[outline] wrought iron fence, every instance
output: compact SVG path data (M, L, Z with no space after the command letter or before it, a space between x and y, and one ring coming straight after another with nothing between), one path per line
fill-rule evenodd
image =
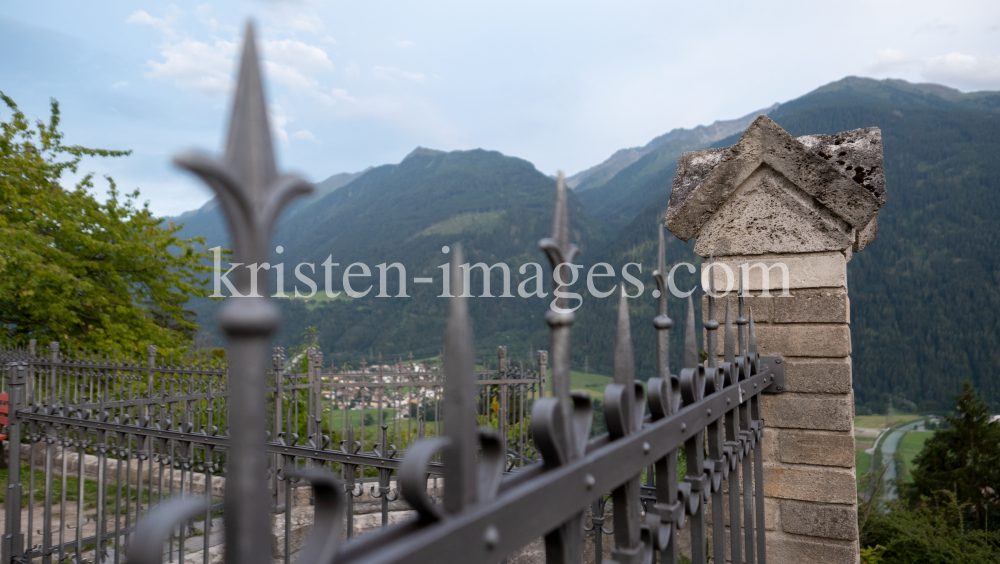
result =
M547 563L582 563L586 528L601 539L607 493L613 502L611 560L621 563L678 562L680 532L689 531L692 563L705 564L709 551L717 561L766 562L763 491L761 394L779 392L783 377L782 358L757 354L753 316L739 297L735 320L726 299L724 326L717 321L717 301L710 287L704 338L707 360L699 362L693 305L688 297L683 368L674 376L669 365L669 319L662 232L660 228L657 333L657 372L644 386L635 380L628 301L623 292L619 300L613 383L606 387L603 404L609 433L590 439L591 396L570 390L570 335L575 315L559 297L548 312L553 395L526 403L502 394L498 400L531 417L520 421L518 445L529 445L539 454L509 463L506 451L512 441L506 419L487 429L478 410L493 404L489 389L505 379L478 379L466 297L451 297L445 340L444 375L433 430L396 457L384 419L373 452L361 451L348 424L342 449L329 449L324 429L321 376L286 376L279 360L268 361L267 341L279 322L277 308L265 298L229 299L220 317L231 361L225 391L187 389L164 407L154 399L119 400L119 407L89 399L76 413L57 405L23 407L30 368L22 362L9 365L11 460L3 561L64 558L63 544L44 540L37 550L18 525L20 496L40 491L20 477L16 456L22 436L44 448L47 471L55 462L56 446L76 449L82 459L88 448L167 467L182 474L176 494L163 501L136 524L130 516L99 514L96 527L115 531L88 536L76 528L76 545L111 543L117 563L124 533L133 533L128 559L141 564L158 564L171 555L170 537L199 521L210 524L221 507L227 563L271 562L270 508L294 505L293 481L311 484L311 528L297 559L305 563L385 563L498 562L542 536ZM224 159L185 154L177 162L200 176L216 191L233 232L234 259L245 264L266 261L272 224L283 206L310 186L298 179L276 173L252 29L248 26ZM414 515L372 534L343 542L358 476L347 470L342 481L329 471L333 463L375 468L383 507L393 495L390 479ZM552 237L539 242L555 271L575 258L579 249L570 242L565 183L560 176L556 188ZM224 394L226 437L195 421L215 421L209 417L184 418L187 403L209 406ZM128 509L131 464L114 466L117 513L123 486ZM329 381L329 388L341 387L345 397L371 398L368 383ZM97 507L104 503L110 456L98 464ZM454 245L451 285L460 286L461 245ZM220 506L212 492L218 471L225 473L224 501ZM432 386L412 379L395 386L397 395ZM285 511L284 559L289 559L292 511ZM203 497L188 497L195 474L204 476ZM240 272L234 286L245 295L251 286L250 273ZM51 506L53 472L44 472L45 506ZM443 477L443 494L428 492L428 477ZM723 362L717 357L719 327L724 329ZM274 417L262 417L271 393ZM144 500L140 490L133 515L139 517ZM82 478L77 483L80 500L87 501ZM268 364L279 377L268 387ZM305 412L305 430L291 422ZM202 537L207 562L211 535ZM593 505L589 528L584 513Z
M154 346L149 347L144 363L88 353L61 356L59 343L50 343L48 359L38 356L33 341L26 350L0 349L0 363L7 367L0 390L9 393L12 412L8 490L17 489L25 506L23 511L12 501L7 504L5 527L12 558L61 562L67 559L118 561L127 553L138 517L168 498L197 492L206 496L205 513L172 538L166 554L168 560L200 547L206 560L211 547L221 542L218 514L226 476L228 371L224 365L158 358ZM355 496L379 499L382 526L388 524L389 503L399 496L391 476L408 444L423 437L439 435L443 375L437 371L418 372L383 366L346 373L322 372L322 354L309 348L303 373L296 363L286 366L283 350L274 348L266 404L257 415L269 425L269 481L272 513L284 514L284 555L292 555L293 520L287 508L300 485L284 477L284 469L300 464L324 467L339 474L353 494L344 511L349 526L353 522ZM525 429L526 413L545 381L534 369L510 365L503 346L498 350L497 369L478 371L480 421L504 435L508 470L534 462L535 453Z

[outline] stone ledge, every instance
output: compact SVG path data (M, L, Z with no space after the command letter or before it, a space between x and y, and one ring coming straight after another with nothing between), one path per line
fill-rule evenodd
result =
M762 414L767 427L851 432L853 428L854 407L853 402L853 394L807 394L786 392L781 394L765 394L761 396Z
M790 357L782 355L786 363L786 392L791 392L817 394L849 394L852 390L852 370L850 357L826 358ZM719 358L720 362L724 360L724 356L720 351Z
M779 446L777 450L781 462L787 463L806 464L855 468L855 442L853 434L842 432L808 431L794 430L780 430L776 441Z
M845 357L851 354L850 330L847 324L755 324L759 353L764 354L775 354L785 356L810 357Z
M856 541L821 540L790 536L786 534L771 534L766 537L767 553L767 560L769 564L797 564L801 563L830 564L856 564L859 560L858 545Z
M780 505L780 511L786 517L782 523L782 530L788 533L817 537L842 540L854 540L858 538L857 509L855 505L833 505L812 503L789 500L781 500Z
M759 353L767 355L779 355L787 357L822 358L843 358L851 355L850 328L845 324L796 323L792 324L757 324L754 311L755 327ZM721 357L724 353L724 334L720 331L717 352Z
M725 294L728 287L734 294L738 287L739 265L747 263L748 271L745 289L752 293L759 293L765 288L764 268L755 265L762 264L769 269L766 286L772 296L780 295L784 287L784 271L777 265L782 263L786 265L788 277L787 290L815 288L847 288L846 269L846 256L841 252L822 252L820 253L749 255L737 256L716 256L714 273L715 279L715 286L719 294ZM702 264L702 281L706 288L708 281L708 262ZM731 277L727 277L726 271L721 265L727 266Z
M746 305L754 314L755 323L826 323L849 324L849 300L846 290L839 288L828 289L824 288L790 290L791 296L783 297L774 295L767 297L752 294L744 298ZM725 300L729 299L732 304L733 317L736 318L736 296L735 292L725 296L720 296L718 302L717 319L720 323L724 323L725 307ZM703 294L702 301L703 322L708 319L708 296Z
M827 503L850 504L856 503L857 493L855 473L853 469L829 467L764 463L764 492L767 497Z
M786 392L838 394L847 394L852 392L852 367L850 357L832 358L810 358L785 356L786 368Z

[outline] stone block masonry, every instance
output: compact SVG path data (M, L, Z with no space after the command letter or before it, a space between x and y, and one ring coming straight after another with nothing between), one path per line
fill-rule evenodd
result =
M685 153L680 159L666 218L666 227L683 240L696 239L695 252L706 258L713 255L716 266L710 273L703 263L703 281L713 276L716 289L735 302L739 276L743 278L747 305L753 310L759 353L782 356L787 364L785 392L762 397L765 519L769 563L816 562L854 564L859 558L851 376L851 341L847 265L853 254L875 241L877 213L885 201L881 135L877 128L795 138L761 115L733 147ZM723 358L721 338L718 350L711 352Z

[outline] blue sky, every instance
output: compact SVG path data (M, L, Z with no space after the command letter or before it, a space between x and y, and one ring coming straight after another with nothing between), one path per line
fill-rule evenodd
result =
M941 83L964 90L1000 90L1000 1L773 2L769 1L659 2L424 1L312 2L11 2L0 7L0 90L13 97L29 116L46 119L49 97L60 100L67 141L95 147L134 150L129 158L86 162L86 170L112 175L123 189L139 188L157 214L171 215L200 206L210 197L208 190L169 165L170 156L183 148L220 152L239 39L248 16L257 22L280 166L317 182L333 174L399 161L417 145L444 150L484 148L527 159L548 175L560 169L572 174L602 161L619 148L641 145L671 129L738 117L849 75Z

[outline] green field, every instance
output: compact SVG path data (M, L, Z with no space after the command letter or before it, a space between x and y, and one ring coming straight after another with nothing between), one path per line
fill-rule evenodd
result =
M865 452L866 449L873 448L875 440L874 438L856 438L856 474L858 491L862 491L868 488L869 482L869 478L867 475L871 470L872 455Z
M580 372L571 370L571 389L588 392L592 397L602 398L607 385L614 381L611 377L598 374ZM551 395L552 387L552 380L550 371L546 384L547 390Z
M887 419L886 415L874 415L858 416L854 418L854 427L873 428L879 429L905 422L921 419L925 417L921 415L907 414L899 414L893 413L887 426Z
M913 461L923 448L924 444L934 433L930 431L909 431L904 435L899 444L898 451L902 456L904 461L904 467L899 477L901 482L908 482L912 480Z

